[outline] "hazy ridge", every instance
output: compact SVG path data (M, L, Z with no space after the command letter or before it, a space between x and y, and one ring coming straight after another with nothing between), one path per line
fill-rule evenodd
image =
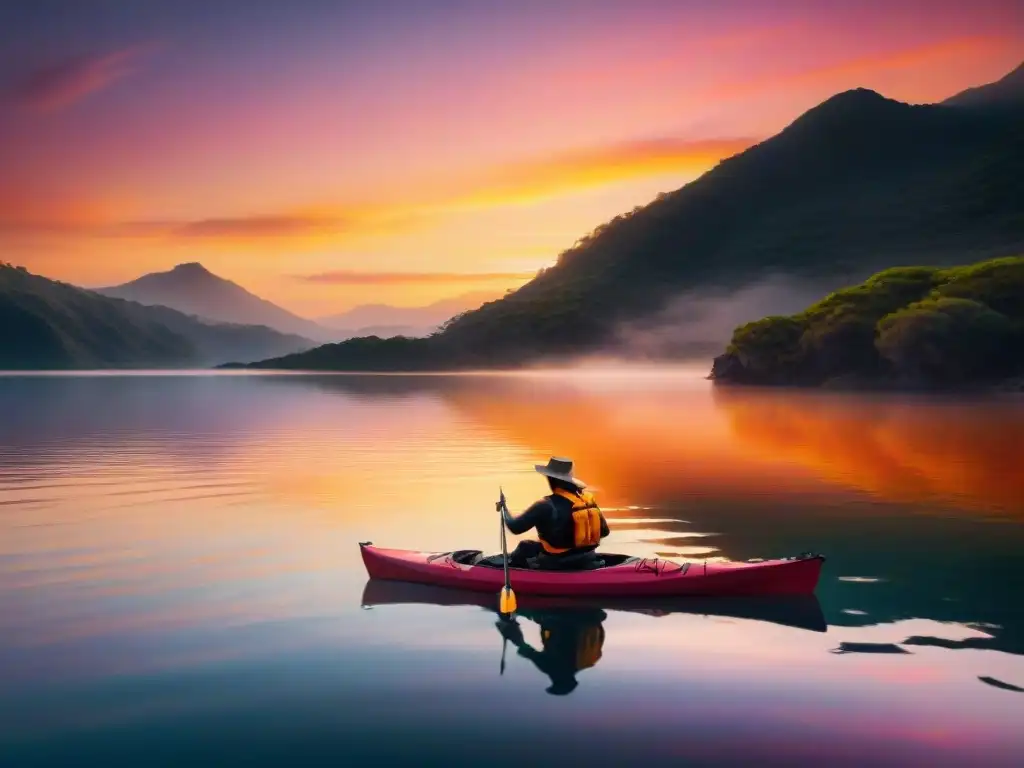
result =
M313 321L298 316L252 293L235 283L213 274L199 263L191 262L178 265L167 271L147 274L125 284L94 289L98 293L110 297L124 299L146 305L160 305L213 322L266 326L283 333L296 334L320 341L334 340L340 337L337 333Z
M145 306L135 302L113 298L35 275L11 265L0 264L0 322L5 330L0 337L0 369L45 369L206 367L237 359L258 359L265 356L286 354L314 346L314 342L296 335L287 335L263 326L216 323L208 323L163 306Z

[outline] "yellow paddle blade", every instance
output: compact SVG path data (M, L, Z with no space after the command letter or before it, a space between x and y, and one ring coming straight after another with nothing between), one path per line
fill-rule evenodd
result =
M510 614L515 613L517 606L515 594L510 588L503 588L500 594L500 602L499 609L501 614Z

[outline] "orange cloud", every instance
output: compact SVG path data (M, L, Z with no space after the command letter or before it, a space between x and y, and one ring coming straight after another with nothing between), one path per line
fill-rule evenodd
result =
M721 160L744 150L757 142L751 138L726 138L699 140L662 138L630 141L563 153L495 168L481 175L477 181L450 192L443 204L454 207L505 204L535 200L644 177L676 173L697 175L707 170Z
M5 184L0 187L0 234L85 234L108 222L115 221L117 213L124 208L98 195L92 198L65 195L51 190L42 191L25 184L16 184L4 179Z
M215 218L186 222L179 225L169 225L174 236L191 237L286 236L304 234L324 228L344 228L345 222L340 219L331 220L327 219L320 220L294 215L269 215L232 218Z
M353 285L377 285L450 283L471 283L523 281L532 279L536 273L530 272L515 273L511 272L502 273L414 272L362 272L342 270L315 274L297 276L298 280L314 283Z
M29 73L10 90L9 97L11 102L23 108L45 112L58 110L69 106L92 94L105 89L137 69L141 59L152 50L153 45L137 45L102 54L80 55L47 65Z
M310 215L296 212L290 213L208 218L189 220L111 222L96 229L95 234L130 237L153 237L168 240L230 240L310 238L319 235L343 234L360 226L358 219L343 212L332 215Z
M17 194L0 195L0 232L28 234L71 234L87 236L158 239L167 241L200 240L245 245L263 241L339 241L377 234L389 235L424 226L448 214L469 208L507 205L560 196L586 189L640 178L670 174L698 175L724 158L748 148L756 141L748 138L691 140L667 138L631 141L553 155L494 168L446 186L411 191L404 201L334 204L289 211L232 216L216 216L191 220L133 220L114 217L108 207L99 208L76 201L39 199L27 204Z
M311 209L307 212L210 219L163 226L164 233L172 237L247 238L306 236L318 234L353 235L381 232L388 233L427 223L450 212L466 208L496 206L533 201L639 178L673 173L697 175L721 160L751 146L756 140L748 138L713 139L694 141L670 138L624 142L584 150L567 152L489 169L473 178L459 180L446 186L435 185L428 193L413 191L406 201L388 204L362 204Z
M87 199L22 195L0 189L0 234L29 235L75 235L85 237L135 238L171 241L235 241L335 239L348 235L372 233L392 233L409 228L416 220L415 212L396 206L352 206L347 208L293 211L281 213L215 217L187 220L131 220L123 215L125 208L108 203L93 202Z

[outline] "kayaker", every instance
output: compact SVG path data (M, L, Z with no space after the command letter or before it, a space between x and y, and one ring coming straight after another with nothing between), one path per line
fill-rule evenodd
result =
M545 691L553 695L568 695L578 686L577 673L595 665L601 659L605 637L603 622L608 616L602 609L585 609L583 610L531 612L523 611L520 615L537 623L540 628L542 648L538 650L525 641L521 629L517 623L504 619L497 621L498 631L516 647L518 655L530 660L538 669L550 678L551 684Z
M535 465L535 470L547 478L551 493L533 504L518 516L512 516L499 502L498 507L510 532L517 536L536 528L538 541L522 541L509 556L509 567L560 570L597 568L601 563L595 551L601 539L609 534L608 524L592 495L584 491L587 485L573 475L574 465L572 459L551 457L546 465Z

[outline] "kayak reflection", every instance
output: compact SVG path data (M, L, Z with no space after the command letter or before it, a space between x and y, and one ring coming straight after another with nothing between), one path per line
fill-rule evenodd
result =
M604 624L609 612L637 613L655 617L682 614L754 620L816 632L825 632L828 628L815 595L776 597L725 597L719 598L685 597L651 600L618 600L594 598L552 598L529 595L520 596L517 615L538 625L540 632L540 648L526 641L520 624L500 617L497 595L389 580L369 579L364 586L362 604L364 608L389 605L475 606L499 616L496 626L503 638L514 646L518 655L529 660L551 680L546 692L556 695L567 695L577 687L576 674L596 665L602 657L606 640Z
M827 625L816 595L711 597L687 596L642 599L634 598L623 599L588 597L571 598L518 595L519 615L525 615L527 611L551 610L560 611L598 608L607 611L638 613L656 617L677 614L689 614L761 621L816 632L826 632ZM498 613L497 595L392 580L370 579L365 584L362 596L362 606L429 604L441 606L475 606Z

